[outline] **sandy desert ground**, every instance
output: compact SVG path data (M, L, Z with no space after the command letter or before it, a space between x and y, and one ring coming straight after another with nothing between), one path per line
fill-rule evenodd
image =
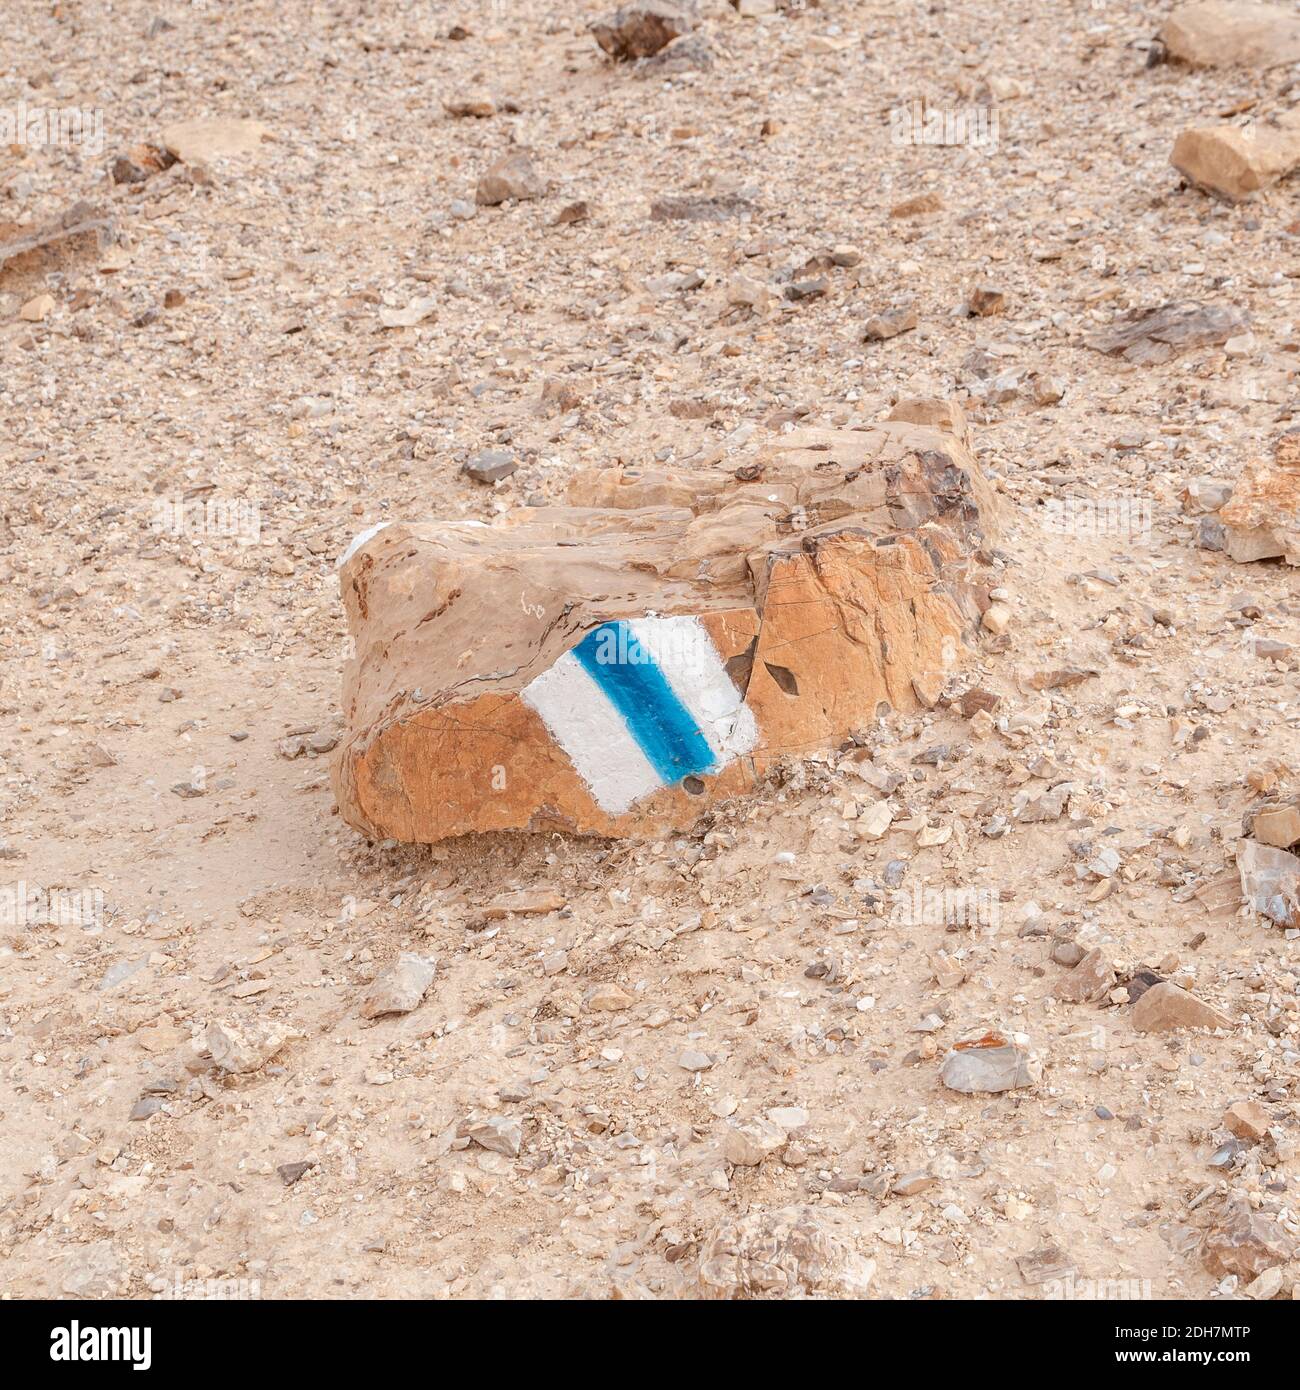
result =
M1188 124L1269 117L1292 102L1290 67L1195 69L1146 59L1169 6L1104 0L833 0L752 17L705 0L695 30L646 62L612 63L586 30L598 4L11 0L0 61L0 107L98 109L103 141L9 144L0 171L0 245L73 209L103 223L0 266L0 878L11 896L0 943L0 1266L5 1295L678 1299L755 1292L709 1274L710 1249L803 1241L820 1273L768 1291L899 1298L1288 1297L1300 1279L1297 931L1242 908L1231 890L1240 843L1261 803L1293 800L1300 614L1295 569L1205 548L1200 505L1289 429L1300 339L1296 189L1285 181L1235 206L1184 184L1168 156ZM994 567L1010 621L977 639L962 680L1000 697L984 721L949 705L864 718L859 746L890 785L891 826L877 839L854 830L874 791L842 748L795 760L761 789L657 840L478 834L427 846L368 842L338 816L329 775L349 646L335 565L354 535L380 520L473 519L560 498L578 469L617 463L742 468L793 424L862 427L914 396L959 400L1003 515ZM1128 309L1189 301L1239 310L1250 329L1149 364L1105 355L1085 342ZM952 1042L992 1029L1020 1047L1033 1082L995 1095L952 1091L940 1071ZM216 117L261 123L265 137L241 154L149 161L174 124ZM1218 1029L1141 1033L1131 1002L1155 975L1223 1011ZM941 145L899 141L894 113L917 104L994 116L994 139ZM433 986L411 1013L365 1019L365 993L403 951L435 961ZM478 206L479 176L521 146L550 185L544 197ZM672 194L718 200L718 220L654 220L650 205ZM1072 1000L1062 982L1094 950L1108 971L1097 998ZM264 1049L244 1070L212 1065L212 1029ZM518 469L491 486L461 470L481 450L508 452ZM916 328L864 342L866 322L912 303ZM761 313L728 300L738 275L772 288ZM947 892L983 905L974 923L925 910ZM498 916L491 904L521 890L551 910ZM93 903L89 920L20 907L21 903ZM168 524L195 502L234 526ZM968 313L977 286L1005 295L1001 313ZM735 1161L737 1131L761 1146L760 1161ZM616 985L620 1008L590 1008L593 991ZM486 91L492 115L449 114Z

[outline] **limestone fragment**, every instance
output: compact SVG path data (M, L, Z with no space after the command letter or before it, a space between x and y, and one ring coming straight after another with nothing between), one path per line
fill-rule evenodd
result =
M698 1276L701 1297L712 1300L785 1299L813 1297L834 1298L865 1298L875 1271L875 1263L860 1256L844 1239L836 1236L810 1208L792 1207L725 1220L712 1234L701 1251Z
M1137 1031L1149 1033L1173 1031L1184 1028L1229 1028L1233 1025L1230 1017L1178 986L1165 980L1146 988L1132 1007L1132 1024Z
M1241 66L1260 68L1284 65L1300 60L1300 16L1280 5L1249 0L1204 0L1178 8L1171 14L1157 35L1171 59L1196 67Z
M1287 564L1300 564L1300 432L1282 435L1276 444L1272 461L1255 460L1247 464L1217 518L1222 528L1223 547L1232 559L1243 562L1281 557Z
M536 169L529 155L521 149L498 160L479 179L476 190L476 202L481 206L496 206L511 199L523 201L544 197L549 187L548 180Z
M512 1116L490 1116L482 1119L468 1119L459 1126L458 1134L485 1149L509 1157L518 1157L521 1151L523 1139L522 1120Z
M1229 1203L1216 1225L1205 1236L1201 1249L1203 1265L1211 1273L1219 1276L1233 1274L1251 1280L1290 1258L1293 1243L1270 1216L1254 1210L1243 1199Z
M1168 361L1184 352L1198 347L1222 343L1250 328L1250 318L1246 312L1231 306L1217 306L1187 302L1167 304L1151 310L1133 310L1123 315L1107 330L1094 334L1085 340L1088 346L1112 356L1120 356L1134 365L1152 365Z
M1240 1101L1229 1107L1225 1113L1224 1124L1233 1135L1240 1139L1259 1141L1267 1136L1269 1125L1268 1112L1255 1101Z
M1300 926L1300 858L1285 850L1249 839L1239 841L1236 857L1242 895L1253 910L1277 925L1289 928Z
M958 1043L946 1054L941 1071L941 1079L948 1089L966 1093L997 1093L1033 1085L1035 1079L1026 1053L999 1033L991 1032L977 1039Z
M1268 187L1290 173L1300 162L1300 122L1284 120L1273 124L1254 122L1245 127L1226 125L1190 128L1178 136L1171 155L1171 164L1191 182L1231 202L1239 202Z
M175 123L164 128L162 138L165 149L176 159L186 164L209 163L214 159L234 157L257 152L270 133L267 127L258 121L222 117L209 119L199 119Z
M491 527L476 522L390 523L354 542L341 564L341 583L357 650L345 680L346 729L334 762L335 791L345 819L369 836L429 842L470 831L558 828L577 833L629 835L690 823L710 802L748 791L788 752L836 747L884 702L901 711L919 708L914 681L926 689L959 666L980 616L973 580L974 553L996 530L993 496L959 435L888 421L856 431L813 429L784 434L749 470L596 469L575 476L566 506L519 508Z
M1289 805L1286 806L1266 808L1256 813L1252 825L1252 833L1255 839L1265 845L1286 849L1300 841L1300 807Z
M219 1070L232 1073L245 1074L257 1071L279 1052L287 1040L286 1035L270 1027L255 1024L240 1026L228 1021L214 1021L208 1028L205 1038L206 1047L214 1064Z
M360 1012L364 1018L376 1018L384 1015L409 1013L419 1006L433 981L436 968L432 962L414 953L403 952L395 963L375 978L362 1003Z
M635 0L635 2L593 22L589 27L601 49L619 62L651 57L692 28L692 20L681 8L664 0Z
M1100 948L1095 948L1082 958L1056 988L1055 992L1059 998L1080 1002L1096 1001L1104 997L1115 983L1115 971Z

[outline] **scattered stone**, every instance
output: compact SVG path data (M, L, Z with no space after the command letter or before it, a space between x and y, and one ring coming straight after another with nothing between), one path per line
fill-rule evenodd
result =
M493 117L497 110L496 102L488 92L476 92L443 101L443 107L447 114L455 118L466 118L485 119Z
M967 311L970 316L987 317L1003 313L1007 306L1007 297L1005 292L986 286L979 286L972 289L967 300Z
M493 1116L478 1120L467 1120L458 1127L458 1136L469 1139L483 1149L509 1157L518 1157L522 1149L523 1139L522 1120L513 1116Z
M768 1119L758 1118L727 1128L723 1149L725 1159L737 1166L755 1166L783 1148L789 1140L785 1130Z
M1266 1301L1277 1297L1281 1292L1285 1282L1285 1269L1281 1266L1276 1266L1262 1273L1241 1291L1245 1297L1259 1301Z
M1074 1264L1058 1244L1049 1241L1028 1254L1016 1258L1015 1262L1024 1282L1031 1285L1041 1285L1051 1281L1064 1280L1076 1271Z
M790 1208L757 1212L724 1221L706 1241L700 1256L698 1276L701 1297L711 1300L786 1299L806 1297L850 1299L865 1298L875 1271L875 1263L858 1255L847 1242L835 1236L810 1208Z
M624 990L612 981L595 985L586 995L584 1002L588 1010L597 1011L620 1011L631 1007L635 1002L635 997Z
M1300 162L1300 123L1293 119L1272 124L1254 122L1247 128L1228 125L1192 128L1179 134L1171 156L1171 164L1192 183L1231 202L1239 202L1270 186L1292 172Z
M304 1160L284 1164L277 1166L277 1172L285 1186L292 1186L317 1165L315 1160Z
M1221 344L1250 327L1250 316L1241 309L1190 302L1166 305L1146 311L1135 309L1119 317L1111 328L1085 338L1086 345L1107 355L1120 356L1132 364L1146 366L1167 362L1184 352L1198 347Z
M739 193L725 193L709 197L689 195L664 196L653 201L650 208L651 221L721 222L756 211L753 201Z
M414 299L406 307L381 306L378 316L380 327L386 329L413 327L429 318L436 311L438 301L435 295Z
M909 219L943 210L944 205L940 196L932 192L912 197L894 205L890 211L890 218Z
M946 1054L941 1071L942 1082L948 1089L964 1093L997 1093L1033 1085L1035 1081L1027 1054L998 1033L991 1032L976 1040L958 1043Z
M956 436L887 422L856 431L806 430L785 434L758 460L760 480L744 481L728 470L590 469L569 483L570 508L523 508L496 527L392 522L353 546L340 568L344 600L361 660L349 663L344 704L351 721L333 770L343 817L373 838L430 841L470 831L558 827L568 832L626 835L693 821L711 800L750 790L788 748L836 747L880 701L915 710L914 677L956 669L978 612L972 567L975 550L995 531L996 505L969 453ZM662 723L646 722L639 708L666 693L644 683L652 666L680 673ZM781 529L793 506L817 521L792 535Z
M544 197L549 187L548 181L535 167L529 155L523 151L517 151L500 159L480 177L476 190L476 203L481 206L497 206L509 200L526 201Z
M1241 895L1255 912L1277 925L1286 928L1300 928L1300 858L1282 849L1248 839L1239 840L1236 858Z
M864 341L884 341L916 328L919 320L914 304L909 304L875 315L868 319L864 327Z
M270 134L268 128L258 121L222 117L181 122L166 126L162 133L163 146L173 158L187 164L208 164L217 159L229 158L257 152Z
M591 23L588 27L602 50L619 62L651 57L692 28L692 21L684 11L664 0L636 0L617 11Z
M395 963L376 977L361 1003L360 1012L362 1017L372 1019L387 1015L409 1013L420 1005L432 983L435 975L435 966L433 962L414 953L402 952Z
M1300 60L1300 17L1280 5L1249 0L1201 0L1173 11L1157 34L1170 59L1197 67L1240 66L1263 68L1282 66Z
M13 259L54 245L61 242L84 238L97 249L107 243L112 234L113 223L106 213L84 202L78 202L68 209L57 219L35 230L10 236L0 244L0 269Z
M678 1060L679 1067L690 1072L700 1072L711 1069L713 1065L713 1059L703 1052L695 1049L686 1049L680 1056Z
M1256 813L1252 823L1252 833L1255 839L1265 845L1286 849L1300 842L1300 807L1289 805L1283 807L1267 808Z
M214 1021L207 1030L204 1043L214 1065L221 1071L238 1074L248 1074L258 1070L278 1054L287 1041L287 1035L267 1026L252 1024L242 1027L223 1021Z
M1145 989L1132 1007L1131 1015L1134 1028L1143 1033L1167 1032L1185 1028L1232 1028L1232 1021L1229 1016L1178 986L1166 980Z
M1105 997L1116 981L1114 969L1099 947L1087 953L1054 990L1058 998L1079 1002L1095 1002Z
M1246 1140L1259 1141L1267 1137L1269 1126L1268 1112L1258 1103L1251 1101L1242 1101L1234 1104L1227 1109L1224 1116L1224 1124L1235 1137Z
M590 208L587 200L578 200L567 205L558 212L552 224L556 226L567 225L586 220L590 217Z
M503 480L518 471L518 464L511 451L486 449L475 454L463 464L463 471L476 482L490 485Z
M562 910L566 901L563 896L549 889L523 890L498 896L485 907L483 916L488 920L498 920L514 915L545 915Z
M1300 565L1300 433L1287 433L1276 442L1273 461L1255 460L1247 464L1234 486L1231 497L1220 509L1217 519L1222 528L1223 547L1234 561L1244 562L1281 557L1290 565Z
M19 317L28 322L43 322L54 310L56 303L53 296L48 293L41 293L26 301L19 310Z
M1236 1275L1240 1278L1253 1279L1289 1260L1293 1244L1272 1218L1254 1210L1243 1199L1229 1202L1215 1226L1204 1237L1201 1248L1202 1261L1208 1271L1217 1276Z

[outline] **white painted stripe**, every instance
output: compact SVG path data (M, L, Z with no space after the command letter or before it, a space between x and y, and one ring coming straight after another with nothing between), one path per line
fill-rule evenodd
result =
M679 700L691 715L716 756L720 766L752 750L759 736L755 717L732 682L713 643L700 620L692 615L639 618L628 623L638 642L650 653Z
M520 693L521 699L538 713L551 735L571 760L601 809L616 816L624 812L639 798L660 788L663 784L623 720L572 652L565 652L552 667L529 683Z
M337 563L337 568L342 569L352 557L359 550L371 539L391 523L386 521L381 521L358 534L351 542Z

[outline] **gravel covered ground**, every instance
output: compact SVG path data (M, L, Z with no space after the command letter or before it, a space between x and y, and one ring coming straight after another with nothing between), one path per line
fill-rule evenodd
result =
M1294 569L1203 548L1198 503L1288 430L1299 338L1294 186L1231 207L1181 183L1168 154L1188 124L1267 116L1289 104L1290 71L1146 66L1167 7L1106 0L845 0L754 18L707 0L692 32L646 62L612 64L587 31L595 5L9 0L0 107L99 111L76 141L14 142L0 165L0 245L73 209L97 225L0 266L0 880L12 905L0 934L0 1280L11 1295L168 1296L218 1287L265 1297L690 1297L741 1292L718 1253L767 1229L821 1251L823 1282L775 1289L897 1298L1137 1296L1285 1295L1298 1281L1297 933L1237 908L1235 853L1260 799L1293 801L1300 612ZM863 721L867 764L834 750L658 844L501 835L420 847L367 844L337 817L327 776L348 644L334 565L354 534L382 519L492 518L521 503L558 500L575 470L613 462L743 466L789 423L859 425L920 394L959 398L1004 510L998 572L1012 616L963 678L1001 698L983 722L950 707ZM1249 329L1158 363L1129 362L1086 346L1123 311L1185 301L1239 311ZM1022 1050L1032 1083L998 1094L962 1094L942 1084L952 1042L999 1030ZM1177 983L1227 1016L1218 1031L1138 1032L1130 1002L1153 975ZM437 962L424 1002L401 1016L365 1018L370 982L406 951ZM214 116L259 123L242 154L158 156L176 125ZM475 203L479 176L518 146L528 151L546 193L492 207ZM918 104L969 117L980 144L907 143ZM1097 949L1100 997L1071 1000L1068 971ZM862 806L887 796L893 824L878 840L853 832ZM494 486L461 471L485 449L519 466ZM915 329L864 342L867 322L912 306ZM651 216L668 197L695 199L706 220ZM521 889L539 911L501 916L491 903ZM757 310L736 301L750 281L771 291Z

